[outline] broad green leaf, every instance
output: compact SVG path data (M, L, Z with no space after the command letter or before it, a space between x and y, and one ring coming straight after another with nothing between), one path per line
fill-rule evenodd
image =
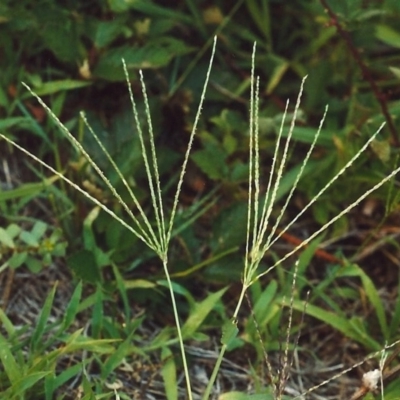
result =
M42 238L46 231L48 226L44 222L40 221L36 221L31 231L31 234L38 240Z
M15 269L16 268L20 267L26 260L28 256L28 253L25 251L22 252L13 254L8 261L7 261L10 267Z
M211 179L215 180L219 180L227 177L229 171L226 162L227 153L223 149L211 144L207 144L204 149L196 151L192 153L191 158L202 171Z
M13 239L6 230L0 227L0 243L1 243L7 247L12 248L16 247L15 246Z
M173 58L190 52L193 50L182 41L169 37L165 37L154 41L150 41L140 47L124 46L114 48L105 53L99 61L93 72L94 76L112 81L120 81L125 79L122 67L122 59L124 59L129 70L147 69L158 68L168 65Z
M36 236L32 234L33 233L27 231L23 231L20 236L20 239L23 241L28 245L33 247L37 247L39 246L39 242L36 237Z
M25 261L25 264L32 273L36 274L40 272L43 268L45 265L44 261L43 260L39 260L33 257L28 255L28 256Z
M100 281L101 277L99 269L95 258L93 252L85 250L83 250L74 254L67 258L67 262L69 267L75 273L77 278L93 284Z
M121 12L131 10L135 10L149 16L163 18L171 19L175 21L183 22L189 24L193 23L192 19L186 14L167 7L163 7L157 4L153 1L147 0L137 0L133 1L119 0L108 0L108 3L111 9L116 12Z
M11 238L15 238L17 236L22 232L22 228L16 224L12 223L13 224L8 225L6 229L6 230L8 234Z
M72 63L77 63L81 56L82 47L79 36L78 19L70 17L70 13L66 12L63 7L53 7L49 6L44 8L40 12L36 14L39 19L41 37L44 48L49 49L60 61Z
M101 21L96 23L96 31L94 41L95 46L99 49L104 47L108 45L120 34L121 34L124 29L124 25L126 21L126 14L121 16L116 16L110 21Z

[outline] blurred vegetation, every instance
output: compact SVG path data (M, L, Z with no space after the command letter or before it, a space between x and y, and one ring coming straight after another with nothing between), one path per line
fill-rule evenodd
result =
M299 240L326 222L398 166L400 99L400 2L396 0L281 0L197 1L47 0L13 2L6 0L0 4L0 131L56 168L119 214L122 208L80 154L60 132L21 83L26 82L78 138L133 210L134 206L116 173L112 170L79 117L81 109L146 209L149 201L141 153L120 59L125 59L138 105L144 109L138 71L142 68L148 92L164 196L167 200L175 188L202 87L214 35L218 38L216 58L182 194L171 259L183 320L204 306L201 322L189 337L203 340L229 316L242 272L247 210L249 89L253 42L257 42L256 73L260 78L260 146L262 154L262 173L268 178L276 137L288 97L292 113L302 77L308 76L294 135L295 143L278 197L280 201L288 192L328 104L329 109L316 150L304 173L284 222L290 221L385 121L386 125L378 139L311 209L264 264L265 268L295 240ZM66 251L66 261L75 283L82 279L88 288L84 298L78 285L68 307L70 314L58 323L55 336L73 349L91 351L100 368L102 379L109 378L126 355L164 348L173 335L167 326L147 349L127 349L143 319L133 319L130 304L145 306L148 319L159 318L159 307L166 308L166 287L161 266L152 253L130 233L75 192L1 142L3 161L0 190L2 271L27 266L32 273L39 272L38 258L46 265ZM344 273L340 265L347 258L353 260L380 240L385 232L393 232L399 219L398 179L378 190L354 212L336 222L324 239L341 237L362 231L356 240L343 241L327 250L332 257L311 261L319 243L315 242L301 256L295 307L301 313L305 306L300 297L308 287L313 289L307 314L326 323L370 352L397 339L400 320L400 298L397 294L397 272L388 269L399 248L396 237L388 239L390 254L376 270L354 264ZM269 281L255 284L250 295L267 350L278 350L281 339L282 305L291 293L291 263L278 268ZM33 357L52 348L53 341L37 344L54 326L37 328L30 343L31 355L16 357L30 380L24 383L27 391L44 391L49 400L60 386L74 375L72 370L61 379L54 374L58 354L51 353L42 362L51 373L40 375ZM92 344L76 336L66 338L63 331L73 323L67 317L92 307ZM249 344L256 350L258 362L263 357L253 321L243 318L243 333L231 347L239 349ZM0 372L0 391L18 399L18 365ZM18 351L18 332L2 310L1 320L6 329L12 351ZM391 321L378 291L390 282L388 290L394 296ZM15 251L14 238L43 250L45 240L52 245L45 251ZM343 304L355 303L362 291L370 311L354 306L351 320ZM223 292L217 290L209 304L197 303L212 289L232 285L222 301ZM51 307L51 293L40 316L43 323ZM82 385L99 395L103 385L91 386L84 378ZM122 309L124 325L109 313L116 308ZM113 339L120 339L117 355L109 357ZM104 351L96 344L104 339ZM293 330L301 329L300 318ZM143 127L149 124L142 113ZM330 268L317 268L322 262Z

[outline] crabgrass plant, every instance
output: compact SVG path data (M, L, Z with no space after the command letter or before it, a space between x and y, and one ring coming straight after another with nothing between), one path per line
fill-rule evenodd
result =
M352 158L317 194L290 223L278 232L278 227L292 197L317 141L326 115L326 111L293 185L274 224L270 223L273 207L287 163L289 148L299 107L305 78L302 83L287 136L286 142L282 145L284 125L289 103L287 102L279 133L276 142L266 193L261 193L260 184L259 128L258 117L259 79L254 76L256 46L254 45L252 61L250 105L250 125L248 205L246 250L241 291L233 316L223 327L220 352L202 399L209 399L224 355L230 343L238 333L237 322L238 315L248 289L258 280L311 241L400 171L400 167L394 170L339 213L323 226L261 273L258 265L271 247L354 162L364 152L381 130L383 125L371 137ZM186 381L188 399L193 400L188 363L185 353L184 338L168 266L168 252L185 172L205 97L216 47L216 39L214 39L211 56L201 96L177 185L172 208L168 219L161 190L155 143L150 114L150 109L142 72L139 72L148 126L149 148L145 146L145 136L140 125L138 112L129 82L129 78L125 61L123 64L135 121L137 127L155 220L155 227L148 218L141 205L117 166L88 123L83 113L81 115L84 122L125 186L137 208L138 217L133 213L89 154L43 101L26 85L29 92L35 97L73 144L85 157L126 211L131 219L131 223L127 223L104 204L62 174L1 133L2 138L42 165L93 202L141 240L156 253L162 262L170 293ZM271 380L273 399L283 399L284 378L277 382L273 375L272 368L267 359L267 364ZM284 366L288 364L289 333L291 326L292 305L290 312L284 355ZM328 382L326 381L302 394L308 393ZM296 275L295 270L293 281L293 294ZM385 346L384 352L392 346Z

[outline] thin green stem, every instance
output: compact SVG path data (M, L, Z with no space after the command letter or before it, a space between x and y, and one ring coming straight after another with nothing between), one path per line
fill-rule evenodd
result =
M202 400L208 400L211 394L212 389L219 371L224 355L227 349L227 345L223 344L221 348L211 376L208 383L205 391L203 395ZM242 289L232 319L235 320L237 319L238 313L245 297L245 294L249 286L248 286L243 283Z
M190 379L186 356L184 346L182 333L180 325L179 317L175 298L172 283L168 269L167 263L167 259L166 257L162 260L163 264L164 270L168 284L173 310L178 336L181 353L184 371L186 380L186 384L188 395L189 400L192 400L192 395Z

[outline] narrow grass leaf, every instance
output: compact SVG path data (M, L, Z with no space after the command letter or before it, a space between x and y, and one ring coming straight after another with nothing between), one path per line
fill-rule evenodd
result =
M0 306L0 327L3 327L7 332L10 336L14 334L16 330L13 324Z
M256 301L254 305L253 311L258 324L261 326L265 326L268 323L269 319L273 317L274 313L271 313L271 304L277 292L278 286L277 282L274 280L272 280L261 294L259 298Z
M30 373L23 377L12 385L11 389L12 395L10 393L10 397L4 397L8 399L13 398L21 398L25 398L24 393L30 388L49 374L51 374L51 371L44 371L42 372L36 372Z
M95 301L93 309L92 318L91 329L91 333L92 337L96 338L96 339L100 337L101 329L102 331L103 319L103 296L102 291L100 287L100 285L98 285L96 289L95 297Z
M79 375L87 364L93 360L89 359L85 359L79 363L68 368L62 372L58 376L50 374L46 376L45 381L45 400L54 400L54 392L65 383L71 379Z
M75 341L70 343L63 349L62 353L71 353L83 350L101 354L112 354L115 350L115 343L119 341L115 339L94 339L87 337L81 337Z
M297 269L297 279L296 284L298 293L299 291L300 293L304 286L308 284L307 280L303 278L307 268L309 266L312 259L317 249L323 238L322 236L317 238L308 245L301 253L299 257L297 267L295 266L292 271L293 274L295 269Z
M123 279L123 278L115 264L112 265L114 275L116 280L116 284L122 300L124 308L124 316L127 321L129 321L131 312L130 310L130 306L127 293L127 288Z
M365 335L350 322L347 317L342 317L316 306L309 304L304 301L294 300L293 303L293 308L298 311L303 312L305 311L306 314L318 319L342 333L347 337L352 339L373 350L377 350L381 348L381 344L377 342L370 337ZM290 305L289 301L285 299L282 301L282 305L289 307Z
M85 373L82 378L82 382L80 386L82 387L82 391L86 394L79 400L97 400L97 398L94 393L93 391L91 382L88 379Z
M92 84L92 82L85 81L79 80L73 80L68 79L64 80L57 80L44 83L39 87L35 87L35 93L39 96L44 96L62 91L71 90L87 86Z
M190 338L197 330L215 306L227 289L225 288L217 292L209 295L206 299L199 303L196 303L191 311L189 316L185 323L182 327L182 336L186 338Z
M194 307L196 303L195 302L194 298L188 289L184 287L184 286L180 284L175 282L171 282L171 286L175 294L179 294L185 297L191 307ZM158 285L166 287L169 287L169 283L165 280L158 280L157 283Z
M276 397L272 394L265 393L263 394L248 394L236 391L225 393L218 397L218 400L276 400ZM289 397L285 396L284 396L280 399L284 400L289 399Z
M66 308L64 317L62 322L61 329L65 331L74 321L79 307L82 291L82 281L79 281L79 282L76 287Z
M43 180L43 182L33 183L29 183L21 185L17 188L0 192L0 202L22 198L33 197L37 196L42 193L45 188L52 185L55 181L60 178L56 176L54 176Z
M392 338L398 332L400 324L400 285L398 285L397 291L397 295L393 314L392 314L389 331L389 338Z
M3 365L4 370L12 385L13 385L22 378L22 371L21 367L17 363L10 349L9 344L5 338L0 334L0 359Z
M166 396L168 400L178 400L178 387L177 380L176 365L175 361L174 354L168 347L163 347L161 352L162 366L161 370L161 374L163 378Z
M124 281L125 289L133 289L137 288L148 289L155 288L157 285L155 283L148 280L142 279L134 279L130 280L126 280Z
M57 286L57 282L56 282L46 299L43 307L40 313L39 318L37 322L36 327L33 332L32 337L30 341L30 345L32 352L36 352L41 346L42 342L42 337L45 331L49 318L51 311L56 290Z
M376 288L373 282L368 276L359 266L354 264L344 267L338 271L338 276L356 276L360 278L366 294L375 311L383 334L386 340L390 339L389 338L389 330L386 318L384 306Z
M121 343L112 353L103 365L101 369L101 376L103 380L107 379L110 375L123 361L125 357L131 354L137 353L138 349L132 345L132 333L128 338Z
M10 118L5 118L0 121L0 130L5 131L13 127L24 127L29 126L30 122L31 122L31 118L25 117L8 117Z

